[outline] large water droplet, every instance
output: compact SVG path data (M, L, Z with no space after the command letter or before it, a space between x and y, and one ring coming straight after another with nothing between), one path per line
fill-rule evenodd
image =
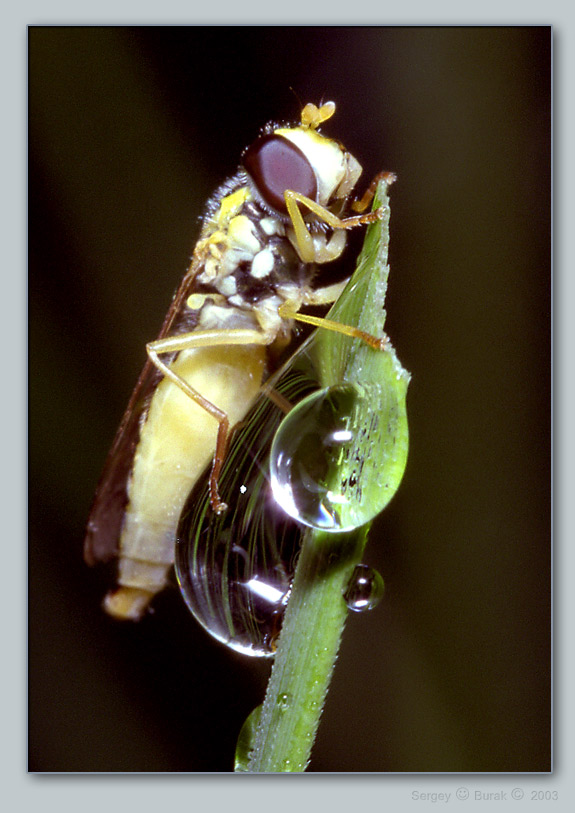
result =
M182 594L193 615L212 636L229 647L245 655L270 657L274 654L301 544L302 528L281 510L274 499L269 483L268 463L271 441L284 413L269 398L262 398L234 436L226 457L219 483L221 496L230 508L219 516L211 510L205 476L189 495L180 519L175 556L176 573ZM306 377L290 373L288 383L277 387L285 397L295 400L316 385Z
M383 579L378 571L364 564L361 564L356 566L345 590L343 594L344 599L349 609L355 612L362 612L372 610L379 604L384 593L384 583Z
M207 504L198 522L197 503L190 502L180 521L176 554L176 573L184 599L195 617L213 637L242 654L257 656L270 656L274 654L289 593L301 537L299 529L285 517L277 507L271 495L254 483L258 476L249 479L243 494L238 490L237 498L231 503L228 489L221 491L231 508L223 515L214 516ZM256 496L266 504L248 505Z
M369 432L374 419L370 399L362 387L350 384L342 384L316 391L301 401L284 419L273 441L270 459L271 484L276 500L287 513L299 522L314 528L330 532L348 532L370 521L382 509L378 501L362 499L364 459L358 454L358 441Z

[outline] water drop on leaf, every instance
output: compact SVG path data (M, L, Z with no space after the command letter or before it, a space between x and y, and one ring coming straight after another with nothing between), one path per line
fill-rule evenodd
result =
M228 453L220 479L220 490L229 508L223 514L215 515L210 506L206 475L190 493L179 522L175 555L176 574L182 595L192 614L212 636L225 645L244 655L270 657L274 656L301 543L301 528L282 512L273 498L268 480L267 456L273 435L282 417L281 411L266 398L261 404L253 421L248 421L238 431Z
M351 577L343 594L343 597L349 609L355 612L362 612L372 610L379 604L384 592L384 582L378 571L364 564L360 564L355 567Z
M304 399L286 416L276 434L272 446L270 460L271 485L276 500L287 514L303 524L316 529L331 532L348 532L362 526L379 513L381 506L378 501L363 499L365 461L358 445L362 442L365 449L365 439L377 424L367 392L359 385L341 384L319 390Z
M289 708L291 700L289 693L281 693L277 699L277 704L279 708L282 712L287 710Z

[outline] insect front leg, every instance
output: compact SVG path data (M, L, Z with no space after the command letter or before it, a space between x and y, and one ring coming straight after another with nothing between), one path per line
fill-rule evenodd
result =
M239 329L235 330L220 330L197 331L187 334L157 340L148 344L146 348L150 360L162 373L168 379L196 404L203 409L219 423L209 482L210 500L213 510L219 514L228 508L219 495L218 480L225 457L230 431L230 422L228 413L209 400L164 362L160 356L168 353L172 354L192 350L229 345L265 345L269 343L268 337L258 330Z
M345 218L340 218L324 207L302 194L292 190L286 190L284 194L287 210L291 220L295 235L298 251L302 260L307 263L315 262L324 263L337 258L342 252L344 245L343 241L337 241L337 247L330 250L329 245L319 252L314 243L313 237L304 219L298 204L303 205L330 227L336 230L346 230L365 224L369 224L382 219L385 210L381 206L377 211Z
M380 171L373 179L369 186L360 200L354 202L351 207L355 212L364 212L371 203L374 197L378 184L382 179L388 187L396 181L397 177L394 173L386 171Z

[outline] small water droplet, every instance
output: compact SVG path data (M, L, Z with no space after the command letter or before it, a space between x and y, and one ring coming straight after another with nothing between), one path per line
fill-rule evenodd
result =
M288 515L307 526L330 532L347 532L359 527L372 519L382 508L376 501L362 499L362 473L365 462L358 457L357 442L363 431L366 418L371 421L372 411L370 401L362 387L350 383L321 389L305 398L286 416L276 434L272 446L270 460L271 485L276 500Z
M384 583L383 579L378 571L364 564L361 564L356 566L344 592L343 597L349 609L355 612L362 612L374 609L379 604L384 592Z
M291 696L287 693L280 693L277 699L277 704L281 711L285 711L289 708L291 701Z

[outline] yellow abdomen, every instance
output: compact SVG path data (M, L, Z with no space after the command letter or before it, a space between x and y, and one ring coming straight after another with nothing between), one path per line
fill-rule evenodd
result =
M175 535L181 511L191 489L210 463L215 451L218 421L167 379L163 379L154 393L145 422L142 426L128 489L128 504L120 542L119 583L121 589L106 598L106 610L113 615L124 618L139 618L153 596L165 586L167 574L174 560ZM181 352L170 367L202 396L227 413L231 427L244 418L260 389L265 368L266 347L251 345L198 348Z

